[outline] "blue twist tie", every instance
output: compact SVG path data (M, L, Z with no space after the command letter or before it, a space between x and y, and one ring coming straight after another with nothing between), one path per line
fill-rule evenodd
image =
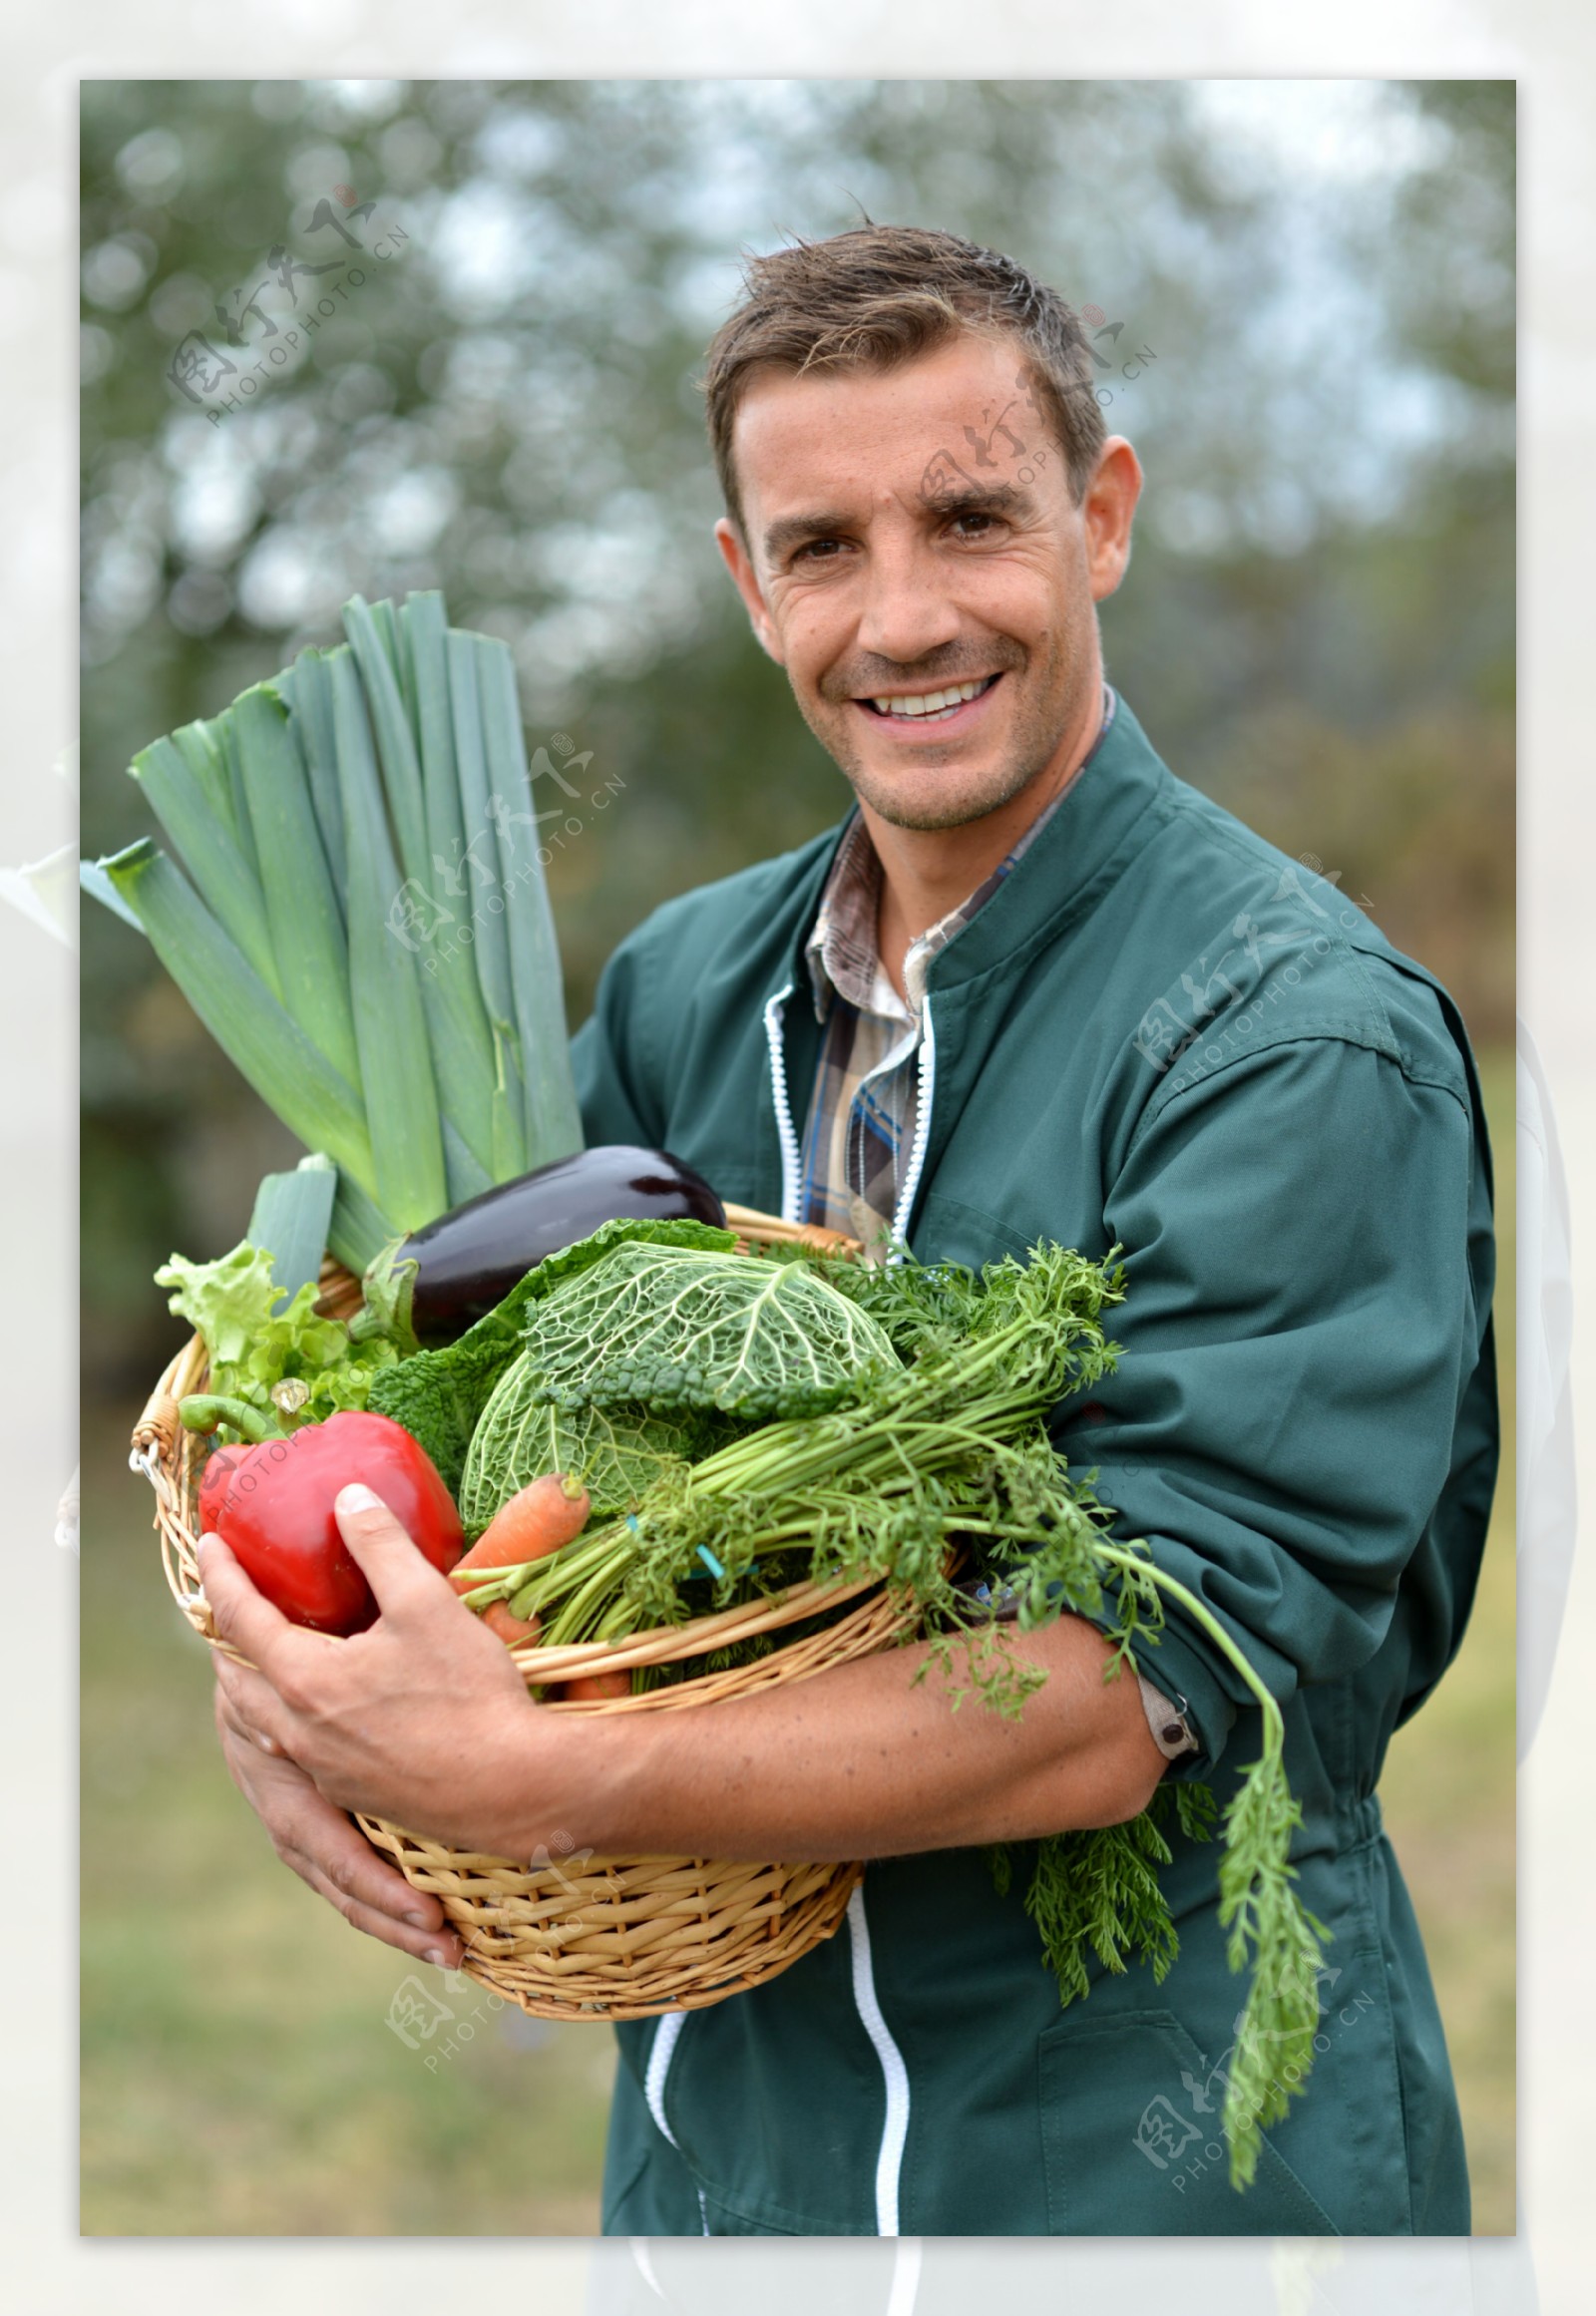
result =
M723 1580L725 1573L724 1568L707 1547L701 1545L696 1548L698 1555L714 1578Z

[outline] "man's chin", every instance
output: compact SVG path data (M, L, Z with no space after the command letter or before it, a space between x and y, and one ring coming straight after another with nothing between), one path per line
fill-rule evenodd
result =
M935 832L971 825L1007 806L1035 780L1042 767L1034 766L980 778L950 769L943 775L921 769L911 776L883 777L871 766L844 767L860 801L888 825L918 832Z

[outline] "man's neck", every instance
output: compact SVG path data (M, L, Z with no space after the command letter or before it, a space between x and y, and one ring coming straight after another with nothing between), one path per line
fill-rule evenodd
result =
M912 944L960 906L1007 857L1037 818L1062 794L1089 756L1102 727L1103 695L1100 681L1080 732L1036 778L1004 804L980 819L944 830L909 830L886 821L861 799L859 808L884 871L877 931L880 958L895 988L907 999L904 963Z

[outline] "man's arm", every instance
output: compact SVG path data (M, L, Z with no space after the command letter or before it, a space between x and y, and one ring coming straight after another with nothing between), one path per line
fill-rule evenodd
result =
M534 1707L504 1649L414 1548L386 1508L342 1509L339 1523L383 1610L369 1632L339 1643L288 1625L254 1590L218 1538L203 1539L202 1578L218 1628L259 1671L217 1658L228 1718L257 1744L298 1764L332 1806L378 1814L461 1846L522 1858L550 1845L731 1856L839 1859L981 1843L1122 1821L1144 1807L1164 1767L1132 1676L1103 1677L1112 1651L1095 1629L1072 1617L1012 1645L1049 1675L1015 1724L971 1698L956 1712L940 1672L915 1685L924 1647L890 1651L791 1686L690 1711L575 1717Z
M1096 1628L1068 1615L1040 1632L1013 1639L1014 1656L1048 1675L1014 1722L970 1695L956 1712L940 1666L915 1681L930 1652L922 1644L855 1661L800 1683L720 1703L703 1712L616 1716L586 1724L572 1806L591 1812L583 1837L598 1851L647 1849L737 1857L870 1858L1010 1840L1126 1821L1147 1805L1165 1767L1131 1673L1104 1678L1113 1650Z

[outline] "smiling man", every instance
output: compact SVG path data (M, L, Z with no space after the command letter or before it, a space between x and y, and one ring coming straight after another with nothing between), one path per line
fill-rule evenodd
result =
M1238 1638L1284 1711L1300 1894L1329 1932L1314 2072L1240 2197L1229 2188L1218 2119L1241 1999L1218 1916L1215 1848L1174 1830L1164 1875L1182 1946L1169 1976L1105 1969L1063 2010L1017 1892L1000 1893L983 1849L1130 1819L1165 1778L1205 1780L1224 1806L1260 1742L1257 1705L1196 1627L1173 1616L1132 1679L1103 1680L1110 1648L1095 1624L1072 1616L1018 1644L1049 1676L1017 1724L950 1705L912 1648L697 1713L564 1722L529 1705L509 1661L377 1507L350 1505L344 1523L385 1611L374 1631L338 1648L283 1627L210 1538L203 1569L218 1621L262 1672L218 1660L220 1727L230 1765L288 1862L362 1928L409 1952L455 1960L440 1914L360 1842L343 1811L357 1807L512 1857L562 1835L595 1849L872 1860L842 1935L764 1986L703 2011L625 2026L605 2180L605 2230L652 2233L1466 2233L1468 2188L1455 2100L1424 1956L1375 1794L1388 1737L1441 1677L1465 1626L1496 1472L1489 1156L1473 1063L1451 999L1340 896L1171 774L1104 678L1095 607L1123 579L1142 474L1129 444L1104 437L1083 330L1065 303L1007 259L941 232L872 226L761 259L708 357L708 422L727 509L716 539L759 638L857 795L857 811L803 850L668 904L616 953L576 1049L589 1139L671 1147L735 1200L977 1265L1049 1239L1126 1261L1121 1363L1088 1403L1060 1407L1054 1434L1116 1516Z

